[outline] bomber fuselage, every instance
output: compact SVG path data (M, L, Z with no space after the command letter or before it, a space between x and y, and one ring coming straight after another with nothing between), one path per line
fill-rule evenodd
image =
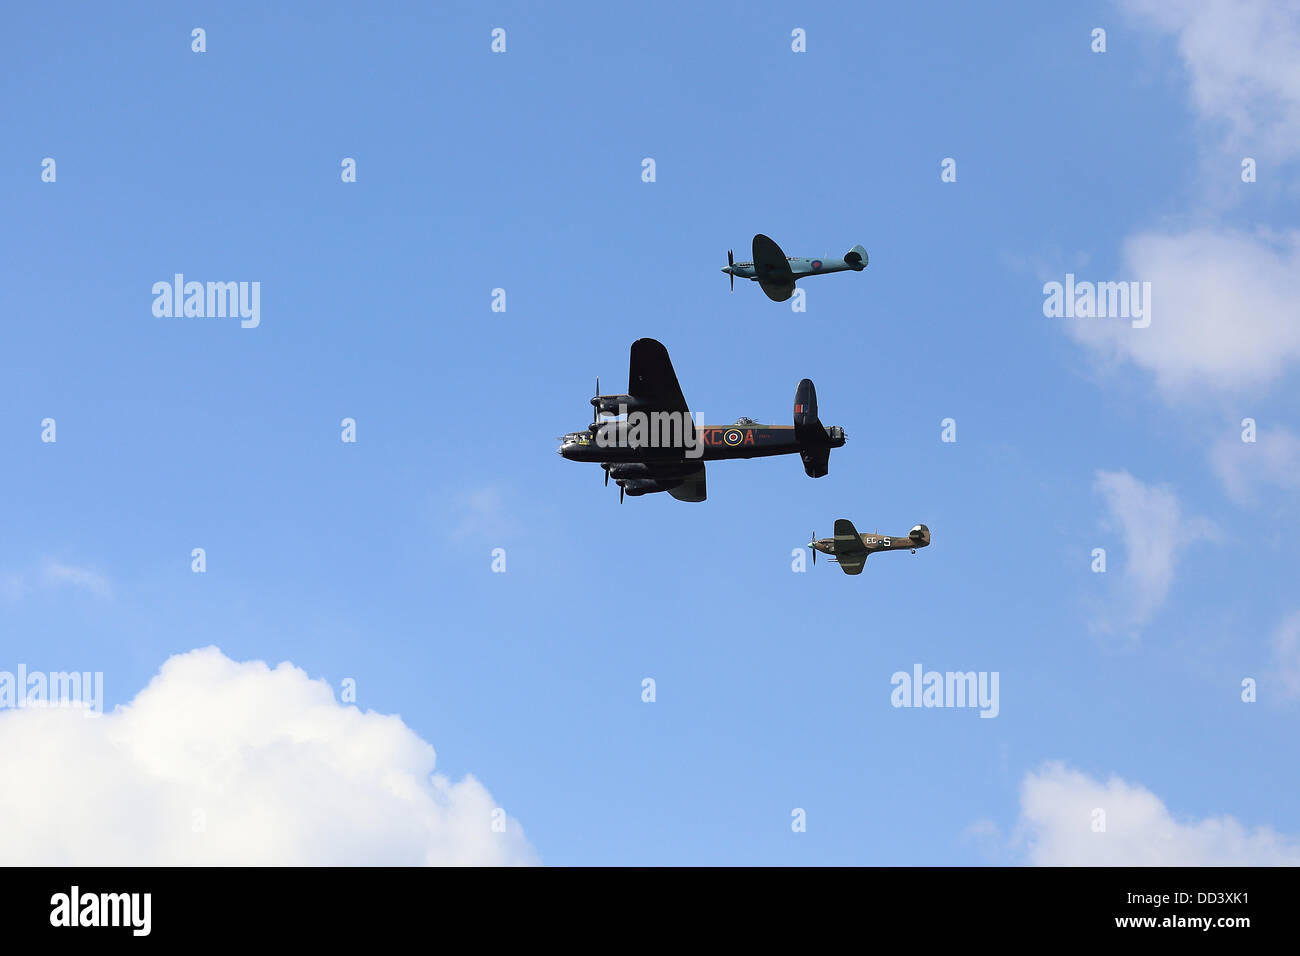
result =
M796 428L791 425L742 424L698 426L685 441L679 433L665 434L646 429L639 435L623 421L603 422L592 429L569 433L563 438L559 453L568 460L601 463L686 460L705 461L754 458L798 453L810 446L796 435ZM823 427L830 448L842 447L845 442L844 430L838 426Z

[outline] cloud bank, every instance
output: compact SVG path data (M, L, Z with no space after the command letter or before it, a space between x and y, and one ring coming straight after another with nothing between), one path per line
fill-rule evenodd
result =
M1204 0L1194 3L1172 3L1167 0L1130 0L1124 5L1143 25L1173 37L1190 83L1190 103L1209 132L1228 150L1236 151L1250 143L1260 148L1257 154L1279 159L1295 158L1300 152L1300 70L1297 66L1297 52L1300 48L1300 6L1291 0Z
M1228 815L1178 821L1162 800L1146 788L1113 776L1104 783L1055 761L1025 775L1020 792L1020 815L1013 842L1029 864L1049 866L1193 866L1300 865L1300 843L1265 827L1250 829ZM1095 830L1098 810L1104 813L1104 831Z
M1300 364L1300 231L1234 228L1217 223L1179 230L1142 230L1130 236L1123 246L1123 277L1151 282L1151 325L1143 330L1113 321L1074 322L1067 333L1106 363L1130 362L1151 375L1166 401L1262 394ZM1205 215L1218 206L1233 206L1250 190L1266 190L1294 178L1290 167L1300 156L1300 3L1262 0L1213 0L1183 4L1157 0L1131 0L1121 5L1141 27L1175 42L1188 86L1189 107L1201 130L1199 150L1207 172L1200 186ZM1258 183L1242 183L1240 164L1248 156L1258 163Z
M1255 394L1271 386L1300 361L1300 231L1277 235L1229 230L1198 229L1181 234L1144 233L1127 239L1124 248L1125 274L1151 283L1151 325L1134 329L1129 323L1107 320L1073 320L1065 326L1070 335L1109 362L1125 360L1150 373L1166 399L1181 400L1202 396L1206 391L1224 395Z
M172 656L132 702L96 719L73 709L22 709L0 712L0 752L5 758L5 772L0 778L0 863L52 865L493 865L538 863L516 820L504 818L486 788L470 775L457 783L434 773L435 751L398 718L337 704L330 686L286 662L272 669L262 662L235 662L213 647Z

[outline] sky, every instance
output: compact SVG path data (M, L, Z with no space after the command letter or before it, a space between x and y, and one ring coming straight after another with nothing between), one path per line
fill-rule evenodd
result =
M1300 4L1121 2L1070 5L950 3L794 8L787 4L355 4L153 3L13 7L0 34L0 179L8 226L0 235L0 754L0 860L10 863L378 863L616 865L1299 864L1300 545L1300 188ZM589 422L592 388L623 392L630 343L647 336L666 344L690 406L710 422L788 422L796 383L815 380L822 420L848 432L824 479L807 479L796 457L710 464L704 504L654 494L621 503L596 466L561 460L556 438ZM867 270L802 281L803 299L779 304L718 271L761 231L794 256L838 256L863 243ZM927 523L930 548L876 556L853 578L801 546L842 517L890 535ZM258 283L257 321L156 315L154 288L179 272L189 281ZM1149 325L1118 316L1048 316L1046 285L1068 279L1149 288ZM996 707L899 707L898 678L915 670L997 675ZM102 694L82 708L21 706L3 682L19 672L101 674Z

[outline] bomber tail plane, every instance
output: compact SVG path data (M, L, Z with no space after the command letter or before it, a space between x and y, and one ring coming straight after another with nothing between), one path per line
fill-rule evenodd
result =
M828 474L831 437L818 418L816 392L812 380L805 378L798 385L794 402L793 414L795 434L801 447L800 454L807 476L815 478Z

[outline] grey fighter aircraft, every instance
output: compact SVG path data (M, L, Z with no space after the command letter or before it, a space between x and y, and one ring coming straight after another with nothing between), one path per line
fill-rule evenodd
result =
M835 530L834 537L818 539L814 532L808 546L813 550L813 562L815 566L817 552L832 555L831 560L838 563L846 574L855 575L861 573L867 557L874 552L909 549L914 553L919 548L928 546L931 541L930 531L924 523L914 526L906 536L883 536L878 533L859 534L849 519L837 519L834 526Z
M728 266L720 270L730 275L732 292L736 276L757 281L766 295L774 301L785 301L792 297L796 281L807 276L847 271L862 271L868 263L867 253L863 245L856 245L841 258L828 257L824 258L787 257L773 240L762 234L754 235L752 246L752 262L735 262L733 249L728 251Z
M631 345L627 394L601 394L597 378L592 423L586 429L564 435L557 453L568 460L601 464L605 485L612 477L620 487L620 498L665 491L680 501L699 502L706 500L705 462L798 454L809 477L818 478L828 474L830 450L845 445L846 435L840 426L824 426L818 418L816 391L810 379L799 381L794 399L792 425L768 425L743 417L731 425L695 425L665 346L655 340L643 337ZM601 422L601 416L625 416Z

